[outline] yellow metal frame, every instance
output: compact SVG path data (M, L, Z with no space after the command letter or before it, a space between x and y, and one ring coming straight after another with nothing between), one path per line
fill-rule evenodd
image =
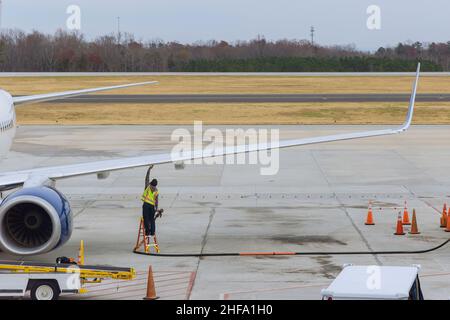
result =
M150 253L150 248L152 248L153 247L156 253L160 253L159 245L156 243L152 243L145 246L145 251L146 253Z
M77 266L84 266L85 262L85 258L84 241L81 239L78 257L78 265L71 265L67 267L49 266L29 266L23 265L19 262L16 264L0 264L0 270L7 270L14 273L79 273L82 286L83 285L89 283L101 283L104 279L127 280L133 280L136 276L136 272L134 268L132 268L128 271L114 271L102 270L100 266L99 269L94 269L80 268ZM79 292L80 294L89 292L86 288L80 288Z
M84 251L84 242L82 239L80 242L80 247L78 257L78 265L83 265L85 264Z
M55 267L33 266L26 266L18 264L16 265L11 265L9 264L5 265L0 264L0 270L6 270L18 273L79 273L81 279L105 279L128 280L133 280L136 276L136 272L134 268L131 268L130 271L111 271L91 269L79 269L76 265L68 267Z

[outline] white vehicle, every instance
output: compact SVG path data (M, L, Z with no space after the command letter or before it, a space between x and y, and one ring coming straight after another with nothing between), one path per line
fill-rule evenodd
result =
M79 273L0 273L0 297L24 297L28 291L29 292L32 300L57 300L61 293L82 293L81 281Z
M322 300L423 300L423 296L420 285L419 276L420 266L414 265L409 267L389 266L361 266L345 265L341 272L328 288L322 290Z
M406 131L410 126L412 120L420 68L419 63L413 87L408 111L405 122L400 127L370 131L349 133L301 139L283 140L273 146L267 143L262 144L249 144L225 148L211 155L204 155L202 150L196 150L175 156L170 153L91 162L53 167L47 167L11 172L0 173L0 191L19 188L0 203L0 249L13 255L28 256L49 252L65 244L71 236L73 225L70 205L65 196L55 188L56 181L62 179L84 175L96 174L99 179L105 179L111 171L140 167L152 164L178 163L190 160L283 148L336 141L398 134ZM141 83L92 89L18 97L13 97L7 92L0 89L0 157L9 151L15 134L16 122L15 106L22 107L30 103L53 100L101 91L117 89L140 85L153 84L156 82Z
M136 271L132 268L125 268L109 266L96 266L66 263L46 263L18 261L0 261L0 297L24 297L29 291L33 300L57 300L60 294L65 293L85 293L88 291L82 286L87 283L101 283L104 279L127 280L133 280L136 276Z

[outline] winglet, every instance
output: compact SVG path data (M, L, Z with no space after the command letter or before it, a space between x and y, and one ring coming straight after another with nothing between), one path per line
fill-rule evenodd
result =
M420 69L421 65L419 61L417 68L415 80L413 84L409 107L405 122L399 130L400 131L405 131L410 127L413 117L416 95L419 79L420 73Z

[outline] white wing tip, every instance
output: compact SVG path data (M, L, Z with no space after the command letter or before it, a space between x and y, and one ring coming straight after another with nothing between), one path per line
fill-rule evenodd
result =
M413 84L410 102L407 114L406 119L403 125L399 130L399 132L403 132L407 130L410 126L412 122L413 118L415 102L416 98L417 89L420 75L421 64L422 63L418 62L415 79Z

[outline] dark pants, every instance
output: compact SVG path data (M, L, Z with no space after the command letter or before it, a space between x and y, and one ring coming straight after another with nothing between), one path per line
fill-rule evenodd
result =
M143 207L143 215L145 231L146 236L154 236L156 227L155 222L155 207L152 205L144 202Z

